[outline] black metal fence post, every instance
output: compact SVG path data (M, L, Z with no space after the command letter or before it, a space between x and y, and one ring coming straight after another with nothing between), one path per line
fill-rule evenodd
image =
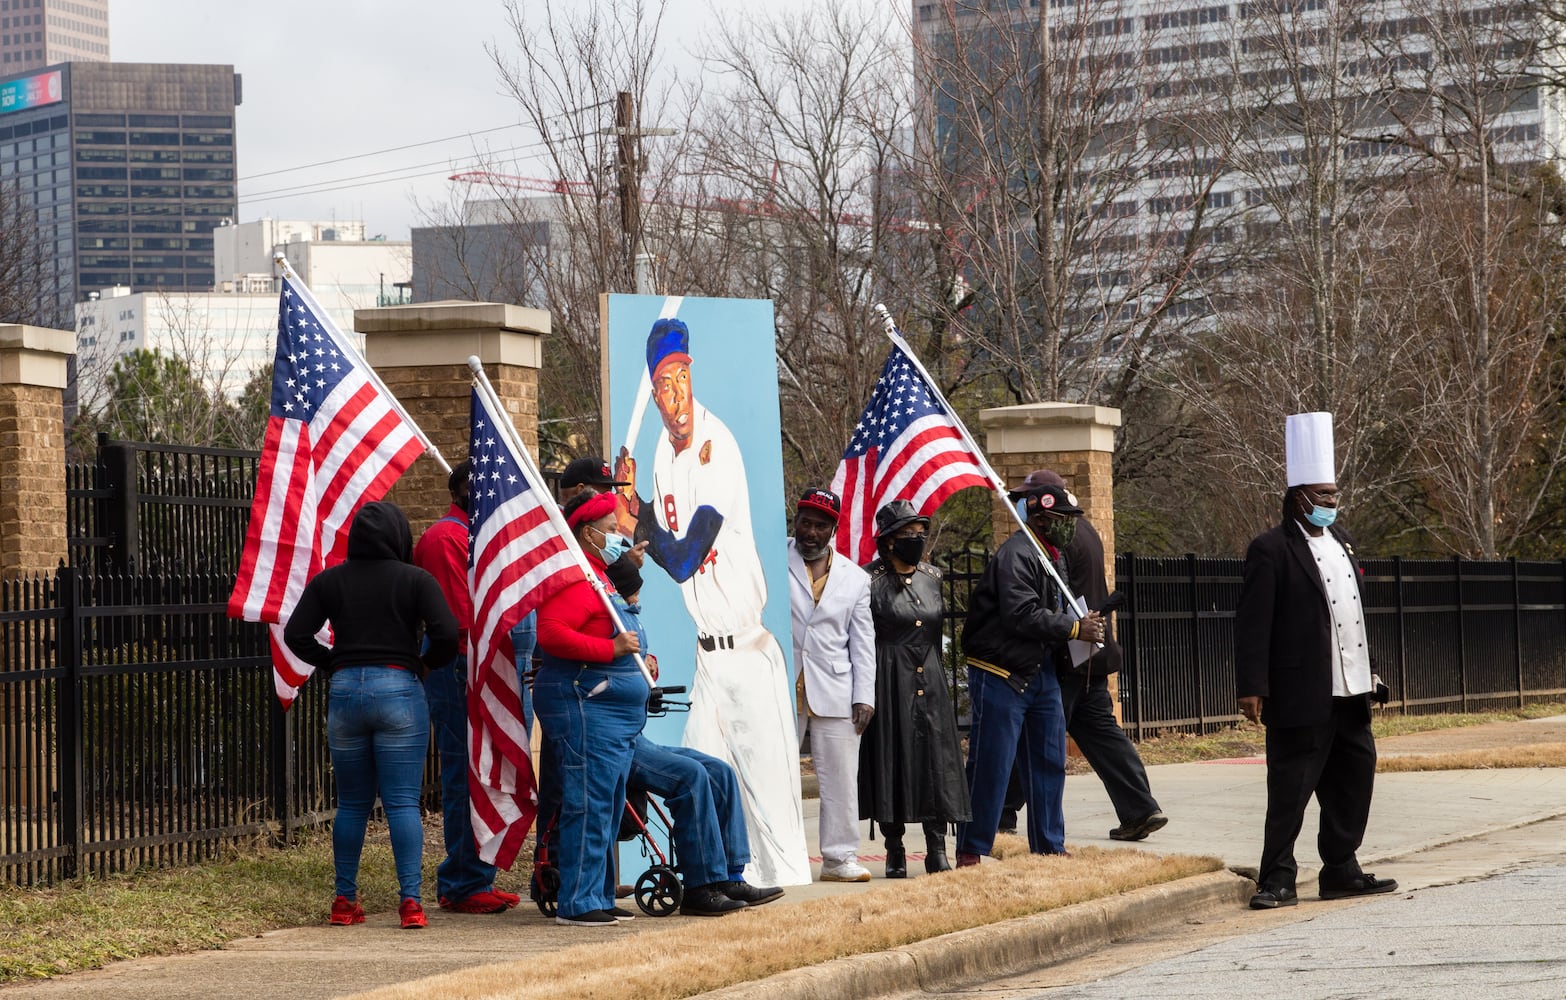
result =
M1144 736L1140 700L1135 695L1135 690L1142 682L1140 655L1140 630L1136 618L1138 607L1138 585L1135 553L1127 553L1125 557L1125 577L1127 600L1124 612L1119 615L1116 623L1117 637L1121 642L1127 670L1122 670L1122 681L1119 686L1119 693L1124 712L1126 706L1130 707L1135 718L1134 725L1136 739L1140 741ZM1130 691L1123 680L1128 669L1131 678ZM1129 623L1130 643L1125 642L1125 632ZM1117 585L1121 575L1117 570Z
M1395 613L1397 628L1397 658L1399 693L1399 699L1405 712L1410 695L1408 685L1407 658L1407 641L1403 560L1401 556L1393 556L1395 587Z
M275 696L270 699L269 718L272 789L272 809L277 822L277 839L280 844L289 844L297 815L297 794L295 744L295 729L292 716Z
M126 443L112 443L100 442L97 459L104 472L104 486L113 493L102 501L102 533L109 538L108 551L114 573L134 574L140 562L139 543L139 502L137 476L137 452L134 446Z
M1205 732L1205 689L1200 628L1201 615L1198 590L1197 557L1193 552L1186 555L1188 572L1189 586L1192 664L1196 691L1196 719L1201 732Z
M1469 709L1469 680L1467 672L1466 637L1463 586L1462 560L1460 556L1453 556L1452 561L1454 577L1458 659L1461 711L1466 713Z
M1518 700L1519 709L1525 704L1524 689L1524 673L1522 643L1522 612L1518 560L1513 555L1509 560L1512 579L1512 599L1514 623L1513 648Z
M83 685L82 681L81 591L79 574L75 568L61 566L55 573L56 605L58 609L56 654L62 671L56 701L58 745L58 788L63 846L70 847L61 864L62 877L69 879L78 878L83 872L86 853L85 806L85 778L83 762Z

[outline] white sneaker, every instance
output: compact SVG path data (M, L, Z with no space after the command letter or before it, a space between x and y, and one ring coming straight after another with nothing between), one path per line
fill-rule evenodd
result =
M857 883L870 881L872 877L871 872L862 866L854 858L840 862L834 863L829 862L823 864L820 881Z

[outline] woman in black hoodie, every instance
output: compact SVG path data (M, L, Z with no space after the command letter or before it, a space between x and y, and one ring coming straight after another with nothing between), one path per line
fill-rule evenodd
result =
M419 798L429 738L428 708L420 678L431 667L449 663L455 655L458 627L433 576L411 564L412 538L408 520L394 503L378 502L365 505L353 519L345 562L317 574L306 586L285 628L285 642L298 657L329 672L328 742L338 789L338 808L332 831L337 893L330 922L336 926L363 922L364 914L357 897L357 875L368 818L378 793L387 817L401 895L400 917L404 929L427 926L420 901L423 835ZM322 646L315 634L329 622L334 645ZM420 657L421 626L430 641Z

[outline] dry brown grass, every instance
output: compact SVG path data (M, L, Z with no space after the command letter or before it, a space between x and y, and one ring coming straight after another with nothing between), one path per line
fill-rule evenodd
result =
M1566 767L1566 743L1540 743L1523 746L1474 750L1440 754L1424 754L1380 757L1377 763L1377 772L1399 772L1484 769Z
M697 929L688 924L643 933L588 931L592 941L524 961L483 966L359 994L361 1000L428 1000L432 997L497 1000L582 1000L633 995L650 1000L672 1000L848 956L886 950L933 937L1221 869L1218 859L1182 856L1160 857L1132 850L1076 849L1070 858L1030 855L1020 838L1004 838L1007 854L1021 848L1021 855L947 875L912 879L901 883L879 882L854 895L838 895L795 905L775 905L706 922Z

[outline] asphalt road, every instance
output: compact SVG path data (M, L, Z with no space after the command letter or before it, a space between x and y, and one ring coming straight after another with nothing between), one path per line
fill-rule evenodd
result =
M1305 886L1299 907L1271 912L1245 911L1116 946L1093 956L1026 975L939 994L950 999L983 997L987 1000L1120 1000L1131 997L1178 998L1185 1000L1444 1000L1481 997L1485 1000L1561 1000L1566 997L1566 822L1557 820L1510 830L1376 865L1379 874L1406 874L1419 884L1419 872L1439 871L1450 875L1467 865L1465 880L1360 900L1323 904Z

